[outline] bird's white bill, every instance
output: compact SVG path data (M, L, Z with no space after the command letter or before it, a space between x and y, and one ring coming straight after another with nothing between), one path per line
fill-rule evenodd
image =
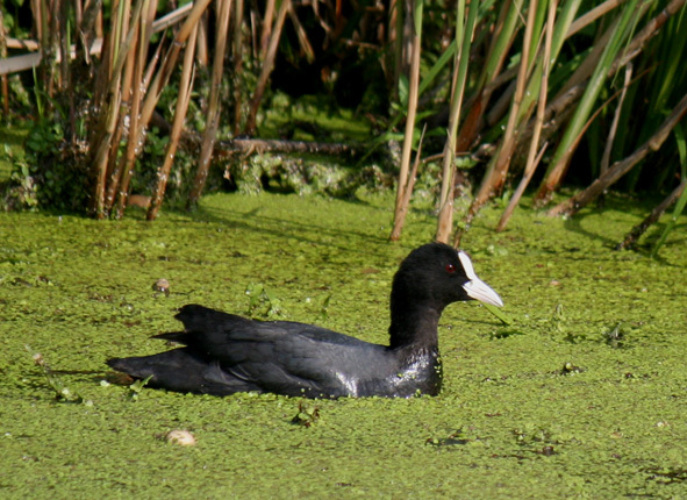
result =
M458 254L459 259L469 280L462 286L469 297L484 303L500 307L503 307L503 302L499 295L489 286L478 277L475 272L470 259L466 253L459 251Z
M469 297L484 303L501 307L503 306L503 302L499 295L490 287L484 282L478 278L473 278L473 279L464 284L463 287Z

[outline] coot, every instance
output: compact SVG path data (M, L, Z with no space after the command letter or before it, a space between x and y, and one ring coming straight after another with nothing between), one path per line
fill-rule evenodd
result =
M238 392L265 392L312 398L362 397L366 396L409 397L420 394L436 395L441 387L442 375L438 347L437 327L443 309L452 302L474 299L497 306L503 305L498 294L477 277L467 254L440 243L431 243L413 250L402 263L393 280L391 296L390 346L373 344L317 326L295 322L253 320L196 305L185 305L176 316L184 325L184 332L164 333L155 337L181 343L183 347L144 357L115 358L106 361L112 368L140 379L150 378L149 385L174 391L210 394L222 396Z

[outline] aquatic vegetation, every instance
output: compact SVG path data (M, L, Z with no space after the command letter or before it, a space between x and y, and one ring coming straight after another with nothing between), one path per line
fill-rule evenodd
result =
M282 308L280 299L276 297L273 293L269 292L263 284L250 283L244 293L250 298L248 308L246 314L251 317L258 318L270 318L274 316L280 316L284 314Z
M321 421L321 415L319 406L307 401L300 401L298 404L298 413L291 419L292 423L308 428Z
M79 403L83 403L83 398L65 385L61 378L54 372L49 367L41 353L35 353L31 356L34 362L41 370L49 387L54 391L56 400L60 402ZM31 348L26 346L27 351L31 352Z
M128 394L128 398L132 401L137 401L141 393L144 388L148 383L152 377L146 377L148 378L133 381L128 387L129 389Z
M116 222L32 213L0 213L0 490L4 496L34 498L77 496L85 490L106 497L351 497L355 496L481 498L544 496L614 498L626 496L675 497L684 496L687 423L684 418L687 381L687 311L684 306L687 259L680 231L672 231L661 248L660 261L650 258L650 244L630 253L611 250L627 228L641 220L650 205L609 194L605 214L589 208L569 220L550 219L527 209L515 212L505 233L491 232L502 211L492 207L480 213L463 243L483 278L501 293L511 323L507 326L475 302L448 306L439 325L445 384L439 396L396 400L373 398L312 401L299 409L299 399L246 393L223 398L169 393L142 387L133 403L130 386L100 382L113 374L104 364L105 358L125 354L154 354L161 346L148 336L178 328L173 312L190 301L244 314L249 305L246 286L259 283L280 301L281 319L310 322L380 344L387 341L389 281L408 250L433 238L435 223L430 206L417 203L409 211L403 242L388 244L393 199L387 194L363 195L355 201L263 193L258 196L216 194L204 197L194 214L165 212L151 225L140 215ZM61 403L31 354L40 351L64 386L93 405ZM196 446L169 446L163 437L174 429L192 432ZM315 411L321 416L308 429L292 423L295 414ZM170 283L169 295L151 288L162 276Z

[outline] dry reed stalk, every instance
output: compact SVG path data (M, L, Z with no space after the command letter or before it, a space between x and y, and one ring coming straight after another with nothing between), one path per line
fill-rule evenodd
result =
M48 70L47 80L44 80L44 88L47 94L50 98L54 97L57 90L59 91L61 85L60 81L61 73L57 68L57 63L60 59L61 53L61 46L59 41L60 25L59 16L60 6L49 0L43 0L44 15L47 22L46 42L42 47L47 62L44 65Z
M158 19L154 20L152 24L152 31L155 33L162 31L178 23L190 13L194 5L193 3L187 3L166 14Z
M416 179L417 173L421 160L422 147L427 127L426 124L423 128L419 141L418 147L412 167L408 177L408 184L405 190L404 194L404 198L402 201L402 206L408 207L413 190Z
M519 15L518 6L510 0L506 0L500 7L499 15L495 24L494 29L486 59L486 63L483 68L475 94L459 132L455 149L459 153L468 151L482 125L483 115L486 110L492 94L496 87L492 84L500 74L507 55L517 33L516 27Z
M193 30L185 51L177 101L169 143L166 149L163 163L158 171L157 182L147 213L147 220L155 220L161 207L172 166L182 132L193 85L194 69L194 56L201 23L197 23Z
M9 119L9 102L8 79L7 75L3 74L1 78L2 84L3 112L6 119ZM4 26L4 17L0 8L0 58L5 59L7 58L7 38Z
M152 26L157 8L157 0L144 0L143 10L145 14L141 16L139 30L138 51L135 59L133 79L133 91L131 95L131 100L129 118L129 138L124 158L124 164L117 201L116 218L120 219L123 215L127 202L130 181L133 171L136 157L143 148L143 139L144 129L148 123L141 123L139 112L142 98L146 90L143 72L146 63L152 30ZM131 51L131 58L135 51Z
M419 4L412 6L407 15L415 17L414 30L411 37L412 53L409 80L408 111L407 113L400 169L398 180L393 227L390 237L390 241L396 241L400 238L406 215L408 206L405 200L410 200L410 192L414 183L409 174L417 108L420 66L421 42L422 29L421 24L422 0L415 0ZM418 16L416 10L420 11Z
M109 179L105 200L105 209L107 213L110 213L114 205L121 181L123 169L126 168L127 156L123 155L119 158L119 145L125 128L130 132L136 129L133 128L130 119L132 103L131 94L133 75L137 60L133 51L128 58L121 87L122 97L119 119L115 133L111 142L109 166L110 164ZM155 53L148 64L148 68L142 82L137 86L141 89L147 89L149 84L150 78L159 58L163 45L161 42L158 46ZM136 99L140 102L140 94Z
M206 123L197 171L189 197L188 206L194 206L198 201L204 188L208 174L219 123L221 107L220 97L224 66L224 59L227 43L232 2L231 0L226 0L221 3L217 22L215 50L213 64L212 82L210 92Z
M242 116L242 88L240 76L243 70L243 38L242 34L244 11L244 0L235 0L235 5L233 33L233 39L232 50L234 62L233 69L233 75L234 119L233 136L239 135Z
M293 25L296 32L299 43L301 49L305 55L308 63L312 63L315 58L315 54L306 32L296 14L293 8L291 8L288 13L290 21Z
M477 6L473 5L465 21L465 0L459 0L458 7L456 29L456 40L458 48L455 55L454 72L452 80L453 92L452 90L447 138L444 148L442 169L443 173L437 227L435 238L438 242L448 243L453 223L453 211L455 192L455 184L454 180L456 167L455 162L455 155L457 135L466 83L469 60L477 10Z
M279 42L286 17L286 15L291 8L291 0L282 0L271 36L269 40L269 45L264 57L261 73L258 80L253 98L250 103L250 107L246 125L244 129L245 134L251 136L255 134L257 115L260 103L273 68Z
M78 36L81 48L81 56L87 65L92 65L91 52L98 37L96 33L98 16L102 11L102 0L91 0L85 6L85 10L82 14L81 19L77 20L78 32ZM102 38L100 38L100 44L102 44ZM77 46L75 52L79 50Z
M31 0L31 9L34 20L34 28L36 31L36 35L43 57L47 57L50 52L49 23L49 9L47 9L45 0ZM47 90L47 81L49 77L48 73L49 71L48 65L41 65L39 68L38 79L44 90Z
M553 208L547 214L551 216L564 215L572 215L595 199L606 189L616 182L652 151L657 151L665 141L674 127L687 113L687 93L677 105L652 137L626 158L613 164L606 173L597 178L589 187Z
M549 4L547 21L545 30L544 61L544 65L537 109L532 139L530 145L525 171L522 179L514 193L496 228L496 232L504 230L512 214L529 183L546 149L546 144L540 149L538 154L540 138L544 120L546 106L548 87L548 79L550 74L553 33L557 4L557 0L552 0Z
M566 34L566 38L569 38L601 17L605 15L623 3L626 0L606 0L605 2L595 7L578 18L570 25Z
M66 138L72 147L76 146L77 136L76 115L74 90L71 81L70 48L68 32L68 24L70 2L66 0L61 0L53 14L57 19L59 26L58 30L59 36L58 45L60 60L60 73L59 92L68 94L67 104L69 125L69 137ZM73 3L79 4L78 0Z
M115 104L111 97L104 108L103 131L100 135L94 155L97 180L93 204L96 217L104 218L112 207L115 196L119 192L117 216L122 216L128 194L128 185L136 155L141 151L144 141L144 132L150 121L157 101L173 70L180 50L211 0L200 0L196 2L179 30L158 71L153 74L159 58L161 45L149 64L147 70L143 73L150 37L152 30L157 1L145 0L147 4L146 15L147 21L139 26L144 1L138 0L131 20L132 26L126 41L120 46L116 42L117 38L116 33L122 33L123 21L130 17L119 15L120 22L114 31L112 50L106 44L106 50L111 50L113 54L107 60L116 60L112 65L103 64L104 71L110 71L111 77L107 84L108 92L104 95L115 96L120 100ZM113 142L112 138L117 136L115 128L118 119L124 120L126 115L112 112L115 108L120 110L121 94L116 92L120 85L122 66L129 56L134 57L130 48L134 34L138 32L139 27L145 31L138 45L138 59L132 67L137 74L124 84L123 90L133 87L128 136L127 151L121 163L114 162L111 174L106 206L105 201L105 178L108 162L107 154L109 148L110 158L116 158L119 142Z
M387 83L387 88L390 89L390 100L398 100L398 87L397 83L400 77L401 38L399 35L402 31L402 22L403 16L399 14L399 5L403 0L390 0L388 6L387 37L386 44L389 49L385 51L385 56L383 60L384 71Z
M89 115L88 122L89 120L87 142L92 146L99 143L98 137L103 134L101 122L104 122L104 117L103 108L105 104L112 68L114 63L112 53L114 49L112 40L114 30L110 30L110 37L103 39L101 54L101 61L99 66L95 71L95 78L92 102L92 106L95 112ZM116 13L112 15L111 25L115 23L117 19Z
M481 188L473 204L479 208L492 193L500 191L504 183L514 149L517 142L516 129L518 122L521 118L521 107L529 74L533 66L534 57L530 58L530 49L532 45L533 31L538 4L538 0L532 0L528 7L528 15L525 28L520 66L516 82L516 86L504 136L492 171L486 175Z
M128 26L129 16L124 14L126 1L122 0L116 7L115 28L112 43L108 47L107 55L112 63L103 65L103 71L110 73L108 78L103 79L106 83L106 90L103 95L104 104L99 108L100 117L96 134L97 141L93 150L93 167L96 173L97 180L92 203L92 209L96 218L103 218L107 216L105 208L105 182L108 169L109 153L119 116L121 97L120 85L123 67L127 60L140 18L144 0L138 0L130 20L134 28L129 29L126 38L122 42L122 35L126 32L123 28Z
M264 16L262 23L262 32L260 38L258 57L261 61L265 61L265 60L271 40L273 26L273 22L275 10L276 0L267 0Z
M199 22L199 28L196 52L196 58L198 66L202 68L207 68L209 61L208 38L208 16L206 12L201 18Z
M646 231L649 227L659 220L665 211L679 199L687 186L687 179L683 179L681 183L657 206L652 211L641 223L633 227L631 231L626 236L615 248L617 250L623 250L631 248L635 246L638 240Z
M125 159L123 156L118 162L119 150L119 145L125 128L132 129L124 124L129 120L131 105L131 94L132 82L136 63L135 52L131 51L127 59L120 87L121 97L119 114L117 124L113 134L109 153L107 182L104 206L104 212L109 214L113 208L121 178L121 173L125 165ZM140 30L136 29L132 43L136 46L140 37ZM125 11L125 19L128 19L128 13ZM128 30L128 24L124 27Z
M129 121L131 106L131 91L136 63L136 53L133 49L141 42L140 25L137 19L132 28L133 37L131 41L132 50L127 50L124 71L117 89L120 94L120 103L116 126L109 142L108 172L104 208L105 215L111 213L121 181L122 171L125 167L125 157L121 157L118 162L120 142L125 129L129 130L130 136L131 127L125 124ZM129 17L130 1L119 4L123 7L121 32L127 32L129 28ZM120 45L115 42L115 49ZM146 7L142 4L141 10Z
M626 95L631 82L633 67L632 63L629 63L626 67L624 78L624 83L614 115L600 164L600 174L604 174L608 170L610 162L610 158L617 131L621 113Z
M34 22L33 23L33 28L35 31L36 38L39 44L43 41L44 21L42 14L43 12L41 6L41 0L30 0L30 8Z
M163 48L163 43L159 43L154 54L150 59L147 67L143 77L142 86L144 89L148 89L152 80L154 76L159 63Z
M491 161L483 178L481 186L465 218L465 228L469 228L474 217L487 200L495 193L502 189L513 153L517 144L517 124L527 117L521 115L521 106L529 75L534 66L535 58L530 58L537 5L537 0L532 0L528 8L528 16L525 28L520 66L516 83L516 88L508 117L506 129L496 156ZM456 246L460 244L463 231L457 231L455 240Z
M172 41L170 48L163 59L160 67L153 77L142 107L141 116L140 120L143 127L147 126L152 116L156 105L164 88L167 84L176 64L181 49L188 39L196 24L200 21L201 17L207 8L211 0L198 0L193 4L193 8Z
M394 21L394 26L389 28L393 30L394 36L392 37L393 49L390 53L392 54L393 74L393 79L390 86L392 93L392 98L398 101L400 88L399 85L401 75L407 74L409 67L409 59L403 55L409 52L405 46L407 35L405 17L403 14L403 9L408 0L393 0L393 4L390 7L390 14L393 15L391 20Z
M435 236L435 240L447 244L452 230L453 222L453 212L455 193L454 173L455 169L455 154L457 129L460 107L458 105L455 112L453 106L449 118L449 129L443 152L442 165L442 184L439 203L439 209L437 219L437 231Z
M627 50L629 42L628 38L632 25L645 13L648 4L639 5L636 9L637 0L630 0L626 7L611 24L604 34L601 41L595 47L590 55L583 63L572 79L579 83L585 82L586 89L569 122L557 147L550 164L535 196L534 202L535 206L540 207L548 204L568 169L573 155L577 148L588 117L606 80L611 73L614 61L622 57ZM598 51L600 45L604 50Z

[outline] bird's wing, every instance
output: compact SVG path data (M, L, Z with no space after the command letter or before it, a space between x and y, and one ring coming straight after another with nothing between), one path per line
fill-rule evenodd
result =
M216 360L226 375L260 386L265 391L293 395L321 396L325 397L346 395L357 396L359 383L373 376L379 376L388 364L393 372L385 346L368 343L324 328L306 324L282 321L261 322L196 306L189 310L186 306L179 315L186 328L186 333L175 338L203 354L208 359Z

